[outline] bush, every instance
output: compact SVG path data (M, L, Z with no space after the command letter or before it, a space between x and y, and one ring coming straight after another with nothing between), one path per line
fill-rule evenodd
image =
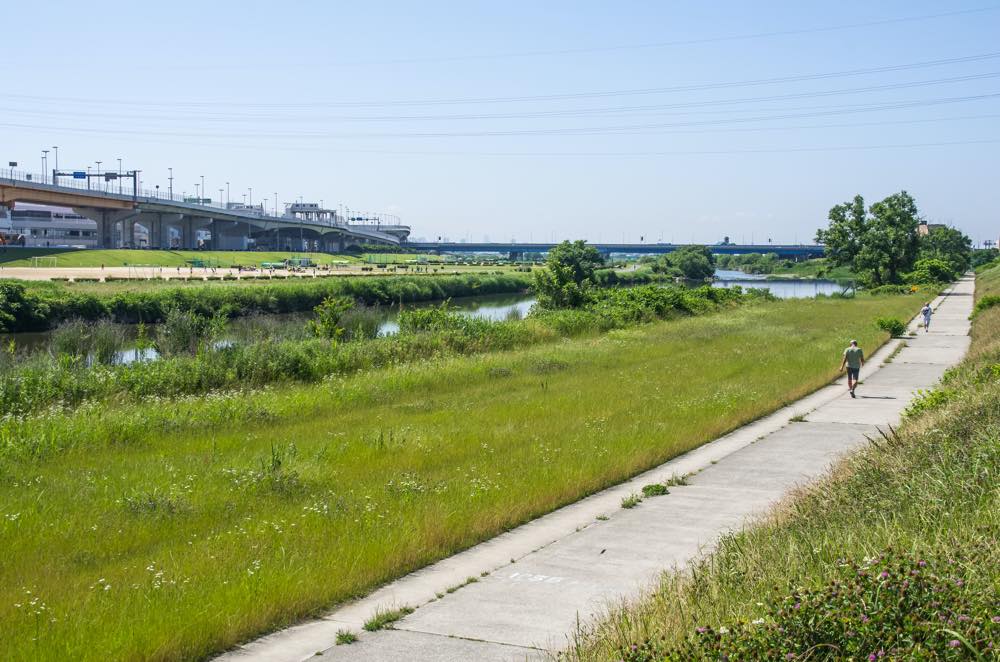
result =
M1000 295L985 295L978 300L973 311L973 317L992 307L1000 305Z
M876 326L884 331L888 332L893 337L898 337L903 335L906 331L906 324L897 318L887 317L881 317L876 320Z
M941 259L935 258L925 258L916 261L913 271L905 278L908 282L925 284L946 283L953 281L958 277L950 264Z

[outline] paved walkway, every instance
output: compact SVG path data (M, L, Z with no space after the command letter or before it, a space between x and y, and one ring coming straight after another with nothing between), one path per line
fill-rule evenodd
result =
M916 390L932 388L948 367L960 361L967 349L974 280L967 277L934 302L936 309L929 334L912 324L913 339L891 341L867 361L856 400L847 395L843 379L771 415L671 461L624 484L592 496L397 581L318 620L275 633L224 655L223 659L243 662L319 660L500 661L535 659L543 651L565 647L568 635L614 600L647 591L663 569L681 565L710 548L720 535L763 513L797 485L821 475L836 457L860 446L883 425L895 424ZM621 498L648 483L691 472L690 485L672 488L669 495L648 499L632 510L620 509ZM377 609L400 605L419 607L390 630L367 634L360 627ZM339 629L359 633L359 641L350 645L334 645ZM480 579L437 600L435 596L469 577Z

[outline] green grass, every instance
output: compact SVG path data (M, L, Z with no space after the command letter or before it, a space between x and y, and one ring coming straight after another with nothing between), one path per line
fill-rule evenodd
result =
M47 436L76 436L74 447L36 459L8 454L0 464L0 538L5 560L0 566L0 659L197 659L324 609L665 461L826 384L833 376L845 338L854 337L871 350L888 338L872 324L878 314L911 315L919 303L903 297L787 301L735 309L512 352L403 365L308 386L283 385L263 391L128 405L90 404L69 415L52 412L22 421L4 444L44 442Z
M769 276L775 278L820 278L834 280L852 280L856 277L848 266L832 266L827 258L817 258L794 263L791 267L779 267Z
M167 267L186 267L191 260L199 260L217 267L228 267L233 265L258 266L264 262L278 262L293 257L310 257L314 263L323 265L347 262L355 265L361 261L357 256L304 252L262 251L165 250L108 249L81 249L19 248L0 252L0 265L7 267L33 267L31 257L56 257L56 265L44 265L63 268L76 267L115 267L135 265L149 265Z
M386 610L379 610L367 621L362 625L364 630L372 632L384 629L390 628L393 624L414 611L412 607L405 606Z
M716 551L685 574L666 573L656 591L636 603L614 607L605 619L581 632L565 659L576 661L618 659L633 662L660 660L848 659L995 660L1000 639L1000 545L1000 349L1000 307L982 312L974 321L972 349L962 364L947 373L942 385L910 407L902 426L835 468L824 480L794 496L762 523L722 539ZM976 297L1000 293L1000 267L980 275Z

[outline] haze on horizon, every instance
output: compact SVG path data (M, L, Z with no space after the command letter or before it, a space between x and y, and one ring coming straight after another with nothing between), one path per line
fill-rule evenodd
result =
M830 207L861 192L869 203L904 188L914 196L928 221L953 224L978 242L998 236L995 188L996 155L1000 142L1000 4L914 2L770 3L763 8L729 0L718 3L449 3L179 2L106 8L92 3L16 3L4 8L4 90L0 98L0 168L16 160L24 170L41 171L41 150L59 145L59 168L118 167L142 169L145 186L166 189L168 168L174 168L174 192L191 192L204 174L209 198L230 182L233 201L252 186L254 202L304 200L398 214L422 238L550 240L717 242L727 235L735 241L810 242Z

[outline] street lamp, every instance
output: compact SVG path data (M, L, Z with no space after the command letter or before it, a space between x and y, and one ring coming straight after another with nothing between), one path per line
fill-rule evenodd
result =
M219 190L218 188L220 195L220 199L219 201L221 207L222 205L222 196L224 189L220 188Z
M53 146L52 148L54 151L54 166L56 171L58 171L58 146Z
M226 181L226 206L228 209L230 202L230 182Z
M100 167L102 163L102 161L99 161L99 160L95 162L97 167L97 172L98 178L100 175ZM103 184L102 186L102 190L104 190L103 188Z
M172 167L168 169L169 173L168 182L169 182L168 187L168 196L172 201L172 184L173 180Z
M201 187L202 197L204 197L207 193L205 188L204 179L204 175L200 175L201 181Z
M122 158L117 158L118 164L118 174L119 176L118 181L119 195L122 191L121 186L122 164Z
M46 174L47 168L47 155L50 150L42 150L42 172L43 178L42 182L47 183L48 174Z

